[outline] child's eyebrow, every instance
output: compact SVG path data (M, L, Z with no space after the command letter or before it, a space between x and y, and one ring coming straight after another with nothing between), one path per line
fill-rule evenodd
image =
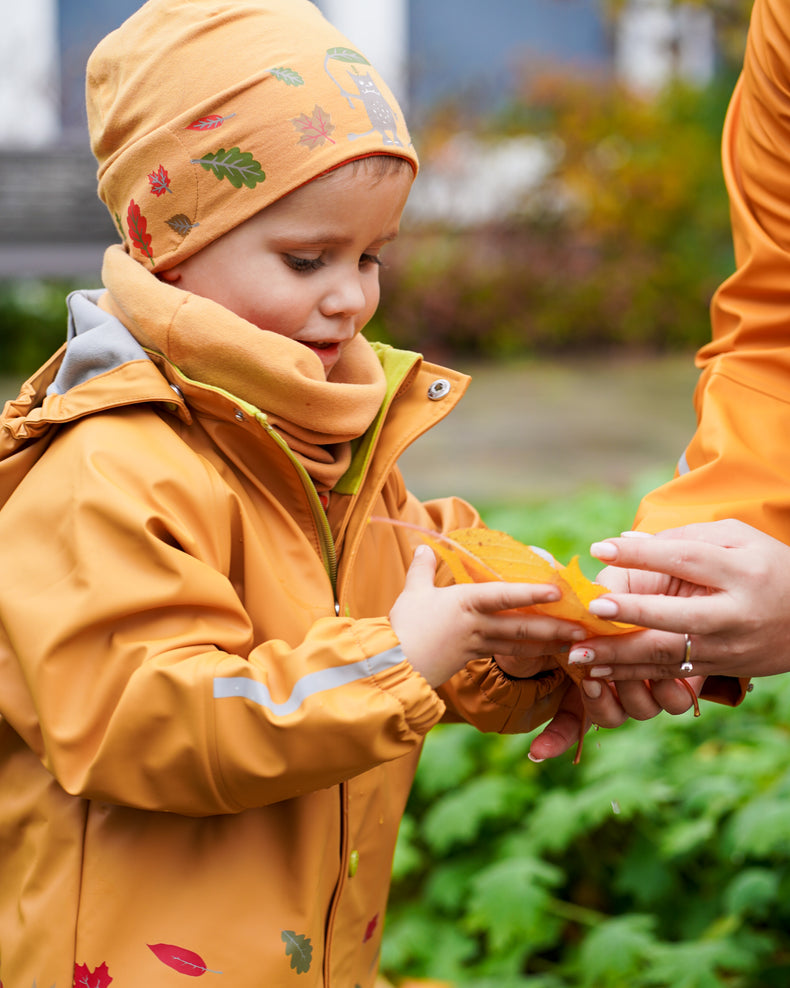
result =
M332 246L347 246L353 242L354 238L348 236L331 233L323 234L313 233L307 236L296 234L292 236L282 237L283 241L296 242L305 247ZM399 236L399 229L385 233L375 239L372 243L382 244L394 241Z

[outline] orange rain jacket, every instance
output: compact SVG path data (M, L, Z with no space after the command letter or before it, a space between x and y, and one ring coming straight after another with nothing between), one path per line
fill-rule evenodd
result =
M414 545L402 528L367 522L375 514L444 530L480 523L473 509L455 498L422 504L407 492L395 463L406 445L449 412L466 387L466 378L383 346L378 351L391 385L362 467L334 540L307 474L258 411L228 394L185 378L167 358L145 353L123 326L82 293L71 299L72 317L87 348L69 389L44 395L52 379L67 380L68 358L60 351L7 406L0 422L0 977L6 988L84 985L118 988L182 986L186 974L236 988L373 985L396 835L424 736L442 717L466 719L484 731L527 732L552 715L567 680L560 670L522 681L505 677L492 661L474 661L438 692L410 667L386 617L403 584ZM428 390L438 376L451 384L445 398L429 401ZM150 304L150 319L173 320L175 314Z
M730 203L737 271L719 288L712 302L712 340L698 352L697 363L702 371L695 394L698 429L681 460L676 478L647 496L640 507L637 527L654 531L700 521L735 517L790 544L790 201L790 5L784 0L755 0L743 69L730 103L723 134L723 167Z

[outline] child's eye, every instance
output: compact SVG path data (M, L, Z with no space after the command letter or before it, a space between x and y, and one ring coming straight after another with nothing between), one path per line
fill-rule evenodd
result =
M363 266L371 264L381 266L382 264L382 260L380 256L367 253L363 253L360 258L360 266Z
M285 254L283 256L286 264L294 270L298 272L305 272L318 270L324 263L320 257L316 258L304 258L293 255Z

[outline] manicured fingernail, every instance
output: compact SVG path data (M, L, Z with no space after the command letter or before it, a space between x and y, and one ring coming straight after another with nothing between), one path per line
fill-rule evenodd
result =
M529 760L537 764L541 763L546 760L544 759L535 757L530 752L528 755Z
M604 678L610 676L613 671L612 667L602 666L590 668L589 676L599 678Z
M617 550L616 546L609 542L594 542L590 547L590 554L594 557L606 561L610 561L616 559L617 555Z
M589 648L573 648L569 654L568 661L572 664L579 664L594 662L595 652Z
M621 537L628 538L648 538L653 537L653 533L633 530L621 532Z
M613 617L617 614L618 610L616 603L610 599L604 597L600 597L591 601L588 607L589 612L594 615L604 618L609 618Z
M584 691L588 698L593 699L598 699L601 695L603 688L602 684L594 680L584 679L581 684Z

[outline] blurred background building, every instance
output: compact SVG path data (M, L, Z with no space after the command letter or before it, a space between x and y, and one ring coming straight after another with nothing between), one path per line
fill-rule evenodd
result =
M703 7L678 6L670 0L629 0L614 19L602 0L477 0L460 5L455 0L318 0L318 6L372 59L406 106L414 126L447 99L468 107L470 115L489 112L506 101L525 65L565 64L615 75L633 89L651 93L676 76L704 83L715 69L715 47L710 15ZM0 278L48 275L77 276L96 269L103 245L116 237L112 226L95 194L95 168L88 149L83 92L85 61L97 41L141 5L135 0L0 0L4 14L0 53ZM441 214L455 202L466 202L468 223L485 218L512 186L532 182L551 164L551 150L523 141L491 151L487 169L473 169L488 176L488 185L477 183L475 196L460 195L440 177L425 176L419 208ZM483 150L465 144L460 159Z

